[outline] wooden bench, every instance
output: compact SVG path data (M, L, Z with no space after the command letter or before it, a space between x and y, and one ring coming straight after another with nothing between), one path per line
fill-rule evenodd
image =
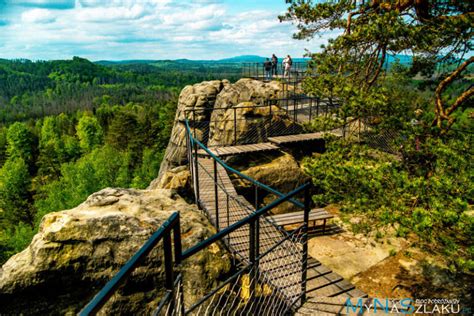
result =
M268 216L268 218L276 224L283 227L290 225L301 224L304 222L304 211L300 211L298 212L294 212L282 214ZM323 221L322 229L324 234L326 226L326 221L334 217L334 216L323 209L312 209L309 214L309 223L313 222L312 228L316 228L316 221Z

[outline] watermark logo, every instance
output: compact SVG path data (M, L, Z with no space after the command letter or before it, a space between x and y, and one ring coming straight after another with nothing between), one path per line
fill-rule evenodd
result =
M467 307L462 308L459 299L419 299L405 298L401 299L377 298L361 298L355 299L348 298L345 303L346 313L371 314L403 314L407 315L418 314L432 314L441 315L464 314L472 315L472 311Z

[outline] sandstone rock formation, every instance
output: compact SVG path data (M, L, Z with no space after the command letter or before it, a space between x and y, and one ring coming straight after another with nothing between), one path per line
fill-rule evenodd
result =
M162 179L167 171L176 167L183 165L186 160L186 134L184 119L188 117L193 123L192 130L196 137L204 142L208 146L222 144L230 144L234 136L232 131L234 119L238 120L238 129L237 142L251 133L257 133L251 119L253 117L263 117L268 115L269 108L241 108L245 106L263 105L264 100L281 97L283 91L280 83L276 81L266 83L251 79L241 79L232 85L226 80L205 82L185 87L179 97L176 117L171 136L165 154L156 183L162 183ZM278 112L277 107L272 107L273 114L284 116L284 112ZM274 124L290 124L282 119L276 118ZM235 107L240 108L234 112ZM192 109L195 111L185 111Z
M260 182L271 186L272 188L284 193L289 192L309 181L310 181L310 177L306 175L293 156L288 154L284 154L268 162L259 164L245 169L241 171L243 173ZM254 193L254 187L249 187L249 183L236 178L233 182L238 192L247 192L247 196L252 200ZM284 203L272 210L272 213L278 214L302 209L295 208L292 203ZM277 198L275 195L260 191L259 196L259 203L267 204Z
M161 224L175 211L180 211L183 248L184 250L216 232L203 215L170 190L147 190L105 189L92 195L83 203L72 210L50 213L43 218L39 231L28 248L9 259L0 270L0 314L56 314L77 313L140 247ZM132 275L126 286L118 291L101 311L106 314L150 314L151 309L156 307L163 293L163 253L160 242L148 257ZM216 280L230 269L230 262L226 254L217 243L208 249L197 254L184 262L181 268L186 282L185 303L191 304L216 285Z
M176 167L183 165L186 159L186 129L184 123L185 118L194 120L197 130L193 125L193 130L199 131L200 126L199 122L208 122L211 114L211 110L214 106L218 93L226 86L230 84L227 80L216 80L214 81L209 81L187 86L181 91L178 102L174 125L172 130L171 135L160 169L158 176L154 183L160 183L165 172ZM188 110L196 110L194 111L186 111Z
M190 192L191 188L191 175L189 169L185 166L181 166L165 171L163 175L160 179L156 179L151 182L148 189L167 189L176 190L181 196L185 195Z

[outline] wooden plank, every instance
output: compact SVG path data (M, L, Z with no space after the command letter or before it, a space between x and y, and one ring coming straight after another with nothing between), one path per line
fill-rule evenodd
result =
M278 225L281 226L303 223L304 219L304 212L296 212L292 213L278 215L268 216L269 219ZM309 217L309 221L317 221L321 220L330 219L334 217L333 215L321 209L314 212L310 212Z
M263 151L277 150L280 148L274 144L268 142L268 143L249 144L243 145L228 146L224 146L214 147L209 149L214 155L219 156L224 156L235 155L254 152ZM198 150L198 155L204 156L208 156L207 152L202 149Z
M272 215L268 216L272 218L277 218L279 219L287 217L292 217L296 215L304 215L304 211L298 211L296 212L285 213L281 214ZM325 209L321 208L317 208L319 209L312 209L309 214L320 213L328 213Z
M293 212L295 213L290 213L278 215L273 215L266 217L274 221L284 221L290 219L296 219L301 218L301 221L304 217L304 212ZM318 210L318 211L311 212L307 215L310 217L315 217L328 215L332 216L332 214L331 214L326 211L322 210L323 211Z
M294 217L292 218L287 218L280 220L273 221L278 225L283 226L297 224L303 223L304 220L303 217ZM330 214L314 214L309 217L309 222L316 221L325 220L333 218L334 216Z
M295 142L308 141L320 139L323 139L325 133L318 132L316 133L298 134L294 135L278 136L273 137L269 137L268 140L271 142L279 145L285 143Z

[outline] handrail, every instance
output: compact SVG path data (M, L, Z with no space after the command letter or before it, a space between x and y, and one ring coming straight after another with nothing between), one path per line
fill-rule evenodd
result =
M181 111L188 112L204 111L225 110L237 109L256 108L267 107L271 104L268 103L267 104L263 104L245 105L246 106L239 105L231 107L224 107L202 108L190 107L186 107ZM322 101L329 101L329 99L323 99L319 97L303 96L294 96L296 97L286 98L279 98L267 99L264 101L269 102L274 102L290 100L301 100L310 99Z
M101 308L114 293L122 282L129 276L142 260L146 257L159 241L165 237L165 235L169 234L171 230L177 226L179 227L179 212L174 212L160 227L145 243L119 271L83 309L78 315L83 316L94 314Z
M289 200L293 196L301 192L310 187L311 183L306 183L292 191L286 195L280 198L261 208L248 216L237 222L223 229L217 233L207 239L192 247L182 252L182 258L183 260L189 257L212 244L241 227L254 221L259 217L263 215L273 208Z
M276 195L281 197L285 197L285 194L282 193L248 176L229 166L214 154L203 144L198 140L191 135L191 129L189 125L189 122L186 118L185 123L187 132L190 136L191 146L195 142L202 149L211 157L217 161L221 166L235 174L266 190ZM300 208L304 208L304 204L296 200L290 199L289 201Z

